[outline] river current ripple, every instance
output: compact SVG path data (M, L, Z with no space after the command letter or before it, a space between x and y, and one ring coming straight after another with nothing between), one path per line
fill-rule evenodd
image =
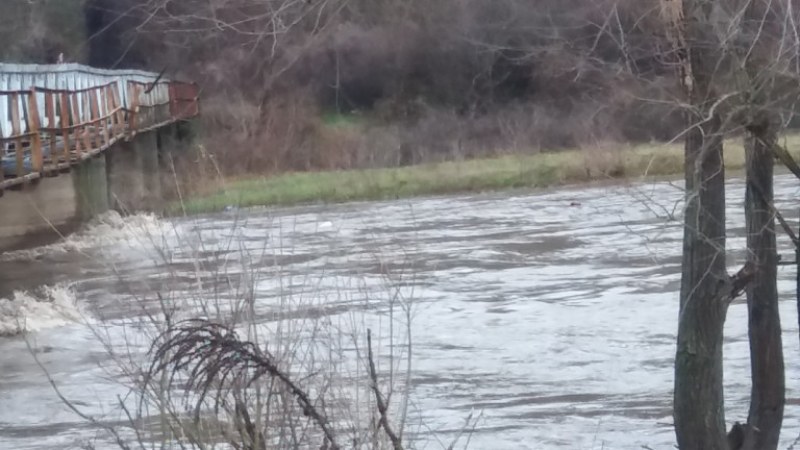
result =
M220 297L241 295L236 282L255 272L263 274L251 294L265 319L281 313L274 299L287 293L314 298L314 314L333 318L386 313L380 306L398 292L412 305L413 360L411 401L414 441L434 449L459 432L471 411L479 419L469 445L476 449L660 449L674 446L671 405L681 246L681 187L668 182L588 187L542 192L517 192L277 209L237 211L168 221L139 216L100 225L50 247L0 257L0 297L43 295L40 286L48 286L49 297L73 296L79 315L113 334L115 325L144 308L132 308L130 303L167 291L178 298L200 289L215 290ZM97 432L63 407L19 336L0 339L0 449L63 449L89 439ZM107 354L84 324L69 320L30 327L41 360L66 396L96 415L110 414L120 388L102 367ZM738 300L730 309L726 325L725 376L728 421L745 420L750 386L745 304ZM800 434L800 353L794 295L794 267L779 271L788 396L782 443L787 446ZM729 268L734 271L744 259L743 183L735 180L728 183ZM776 186L777 203L796 227L798 183L790 176L780 176ZM227 282L197 276L199 266L204 271L224 269ZM793 259L788 240L780 236L783 258Z

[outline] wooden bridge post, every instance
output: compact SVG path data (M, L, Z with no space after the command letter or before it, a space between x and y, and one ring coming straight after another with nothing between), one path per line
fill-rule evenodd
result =
M89 120L91 124L89 128L92 135L90 138L92 149L92 153L97 152L104 144L102 140L102 135L99 129L101 124L98 120L100 119L100 114L96 88L87 91L90 109Z
M119 81L115 81L111 89L112 93L112 99L113 107L115 112L117 127L114 134L118 137L127 132L126 130L125 117L125 112L123 109L120 93L120 86Z
M81 107L79 110L79 119L81 123L83 144L84 154L84 158L88 157L91 153L93 149L93 142L91 136L91 111L89 95L87 95L87 91L83 91L78 94L81 101Z
M176 90L175 83L171 82L168 85L169 107L169 112L171 120L175 120L179 119L179 115L177 109L177 94Z
M19 102L19 93L14 93L10 95L11 107L12 136L16 137L14 142L16 169L17 177L22 178L26 175L25 170L25 157L23 147L22 148L21 128Z
M118 117L116 111L116 106L114 105L113 90L113 85L109 83L103 90L104 100L105 98L106 118L104 124L107 130L110 129L110 137L107 138L107 141L114 140L118 137L119 129L118 123L116 121Z
M28 131L31 135L31 153L32 171L41 174L43 169L43 162L42 145L40 133L41 122L40 119L37 98L37 92L34 86L29 93L28 106Z
M188 113L186 117L194 117L200 115L200 101L199 103L200 88L196 82L189 83L191 90L191 108Z
M77 160L79 161L82 159L84 151L82 144L81 131L81 119L79 111L78 100L79 98L77 93L73 92L69 94L72 117L72 128L73 130L75 143Z
M55 117L56 117L56 94L50 90L44 91L45 107L45 115L47 119L47 123L49 142L49 153L48 158L51 162L55 162L57 165L58 160L57 147L57 135L55 131L57 129ZM50 171L50 173L58 174L56 172Z
M71 162L71 156L70 151L71 147L69 117L69 95L65 92L61 92L60 97L61 101L60 108L60 126L63 143L63 161L66 166L66 170L69 170Z
M130 110L129 115L129 135L131 136L135 135L137 131L137 127L139 104L139 94L137 86L134 82L130 81L128 83L129 106Z

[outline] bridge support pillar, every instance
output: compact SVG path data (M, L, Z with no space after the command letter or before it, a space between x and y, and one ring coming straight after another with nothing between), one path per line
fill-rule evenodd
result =
M172 161L179 148L179 141L177 124L172 124L167 126L163 127L158 130L158 142L159 154L162 168L166 169L167 172L173 172Z
M162 204L161 178L159 166L159 157L158 136L156 131L150 131L136 136L134 140L137 151L141 157L144 177L145 195L145 205L148 210L157 210Z
M109 194L109 201L112 208L123 214L138 211L144 208L145 192L145 184L143 160L134 143L122 141L114 146L107 154Z
M178 194L176 183L176 179L175 158L180 152L182 144L179 135L178 124L172 124L158 129L158 137L159 157L161 169L161 186L163 194L173 198Z
M82 223L108 210L108 196L105 155L100 155L77 164L69 175L42 179L35 183L24 185L18 190L8 190L0 203L0 252L43 245L55 241L64 235L72 232Z
M8 190L0 202L0 252L48 244L75 230L81 222L78 217L78 199L75 191L74 172L70 175L43 179L36 184L23 186L20 190Z
M107 177L106 170L106 155L102 154L98 156L88 159L77 165L72 173L77 202L77 215L80 220L85 221L89 220L96 216L109 210Z
M109 185L109 198L113 208L123 214L136 212L157 210L162 202L158 141L156 132L152 131L138 134L130 141L119 143L107 153L109 164L108 175Z

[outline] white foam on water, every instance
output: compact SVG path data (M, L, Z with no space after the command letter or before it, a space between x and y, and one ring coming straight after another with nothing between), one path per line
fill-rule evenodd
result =
M45 286L39 289L40 292L15 291L11 299L0 298L0 336L14 336L26 332L34 332L63 326L73 323L82 323L86 321L86 316L78 305L75 293L69 286L63 285Z
M156 215L143 213L124 217L114 211L110 211L96 217L75 233L57 242L50 245L0 254L0 261L24 260L37 259L48 255L70 253L81 253L91 249L106 247L114 247L122 245L136 248L147 242L158 242L176 234L172 223L160 220Z

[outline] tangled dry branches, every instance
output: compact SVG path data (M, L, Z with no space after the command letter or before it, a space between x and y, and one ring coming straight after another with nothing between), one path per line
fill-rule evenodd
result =
M225 326L201 318L179 322L162 334L150 348L151 363L146 373L146 384L166 373L171 387L181 374L185 374L186 390L196 392L200 403L213 392L215 405L220 405L220 400L230 389L227 382L235 381L246 387L266 375L278 381L286 387L301 408L305 416L310 418L321 430L327 442L327 448L331 450L340 449L328 420L315 406L308 394L295 383L278 365L274 356L253 343L240 339L235 331ZM237 400L236 411L239 416L246 410L241 402ZM253 441L264 442L253 435ZM248 434L252 435L253 431L249 429Z

